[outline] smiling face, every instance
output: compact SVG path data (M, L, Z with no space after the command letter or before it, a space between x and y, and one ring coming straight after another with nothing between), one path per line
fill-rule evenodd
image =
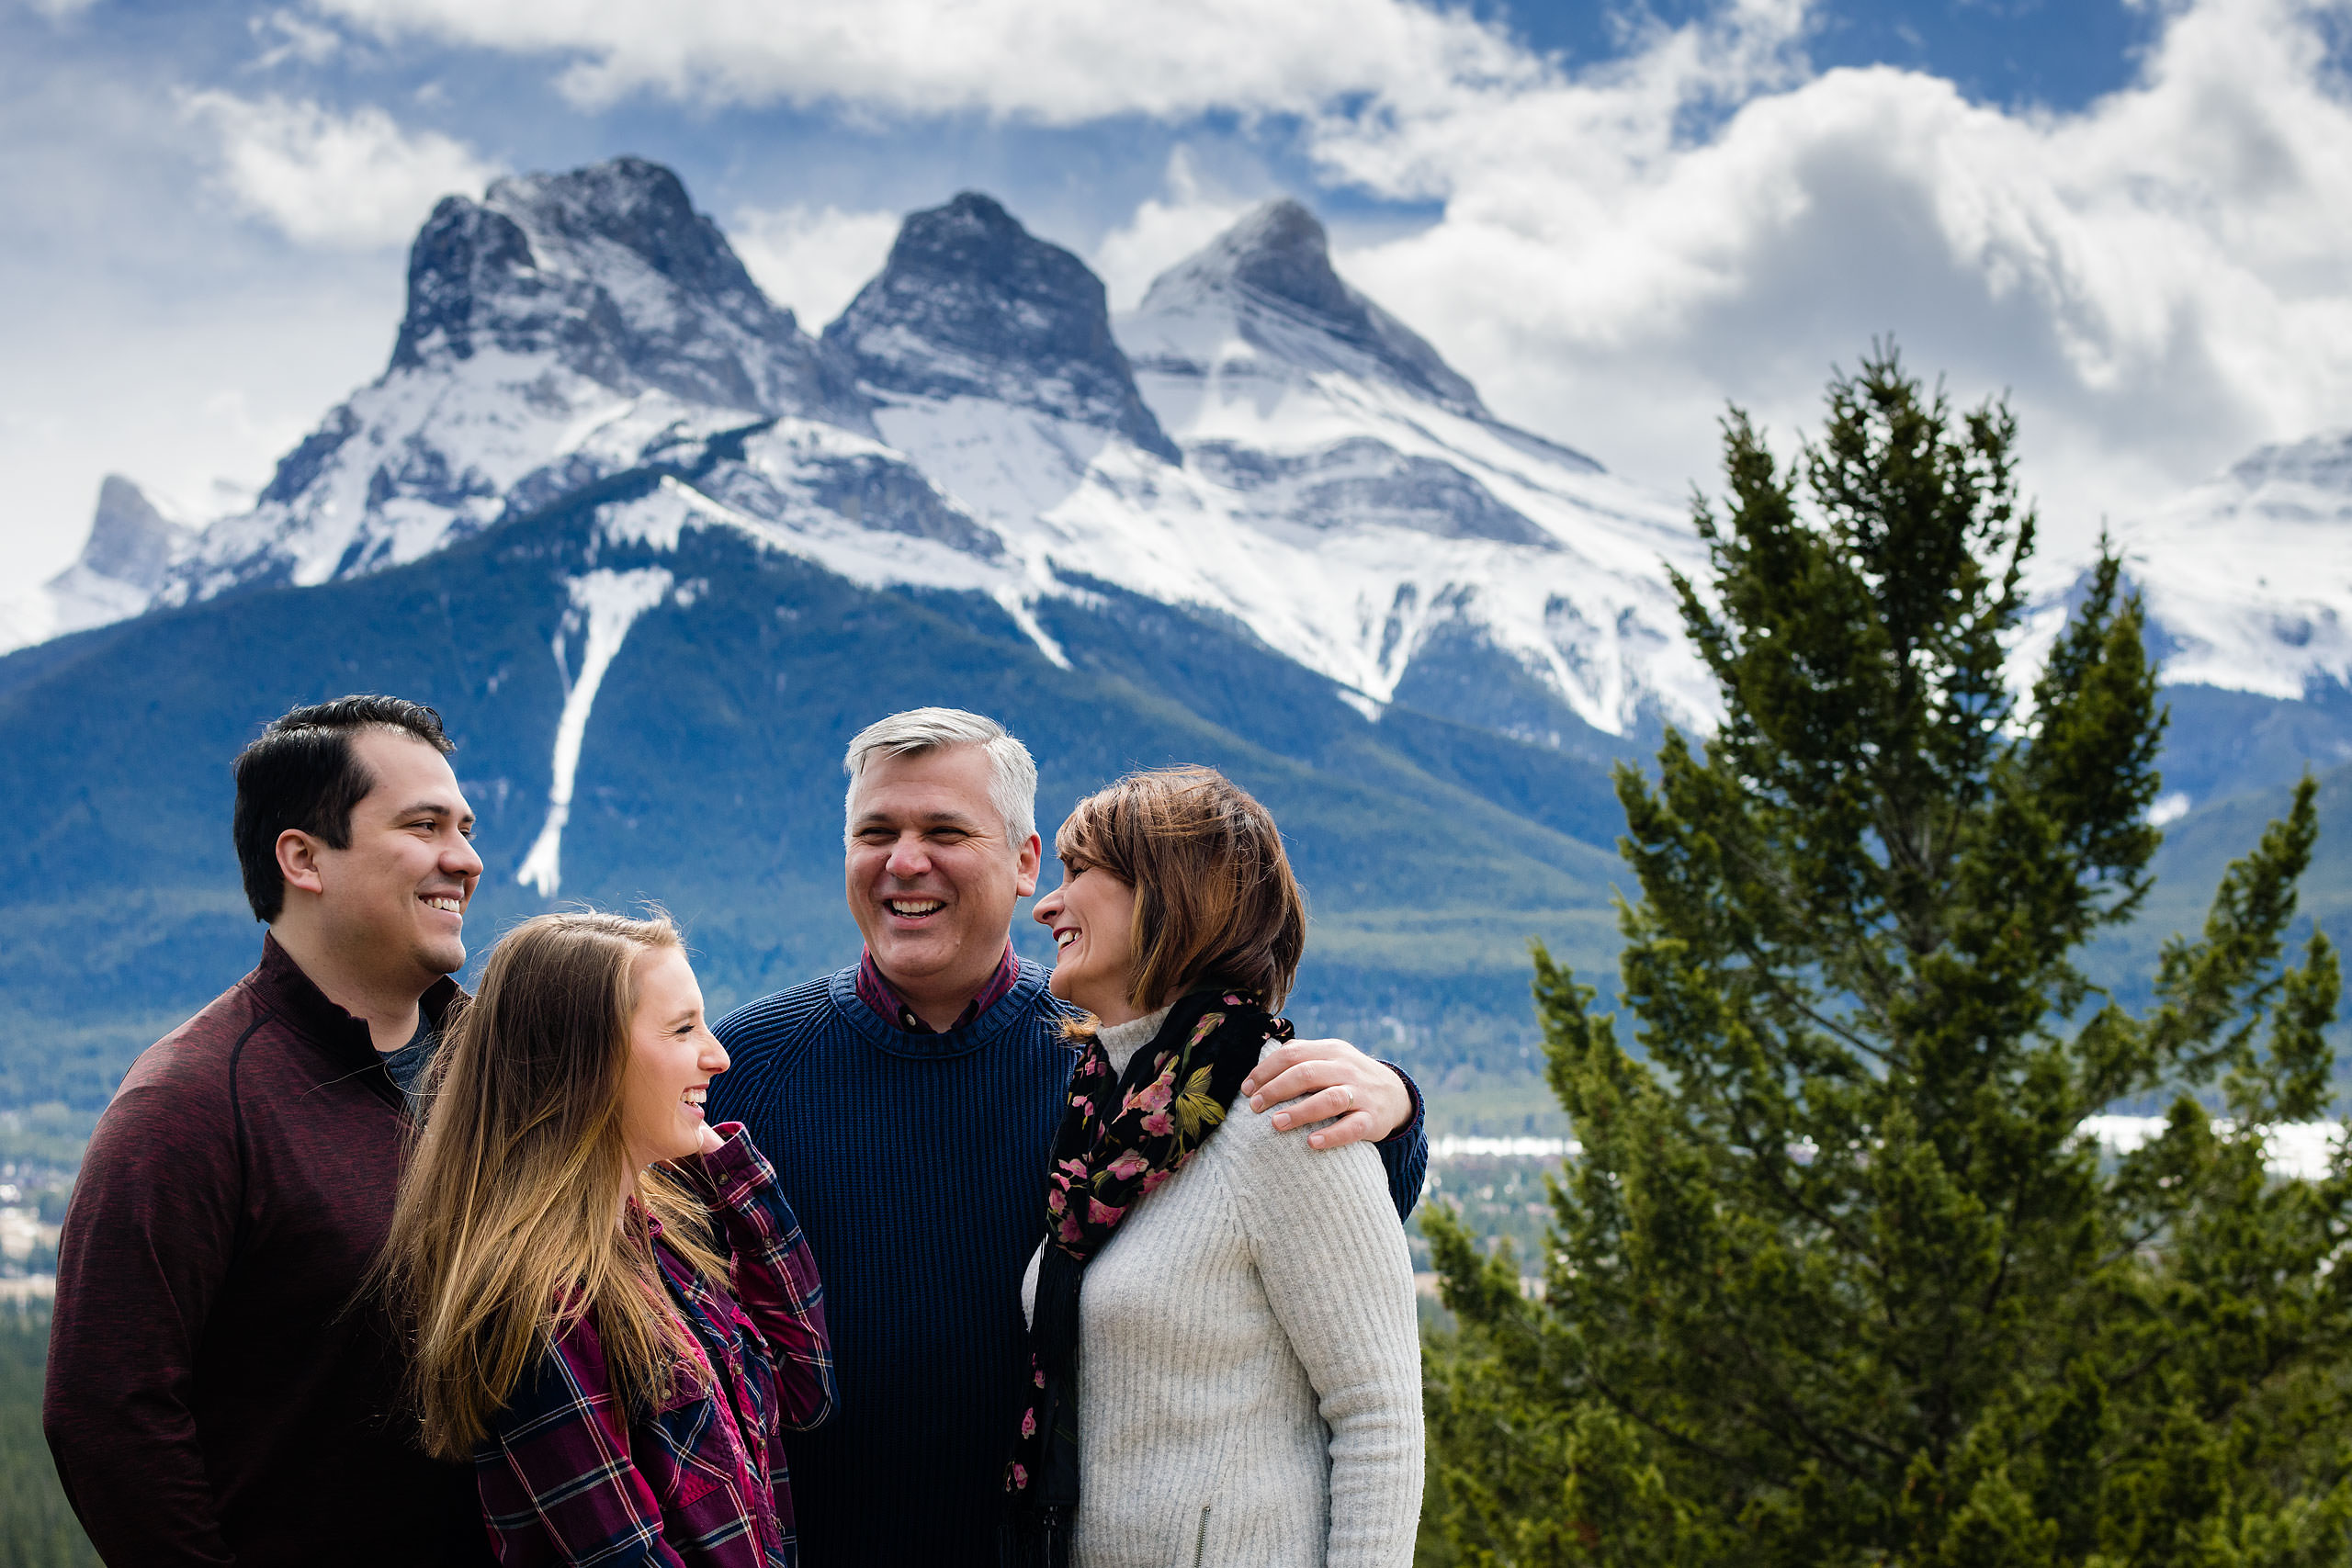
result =
M1078 862L1066 862L1063 886L1038 901L1033 917L1053 931L1057 959L1048 985L1053 994L1090 1011L1106 1025L1126 1022L1153 1010L1156 1000L1140 1005L1131 995L1137 970L1134 942L1136 895L1134 887L1104 870Z
M462 919L483 866L469 840L474 818L445 757L432 746L406 733L372 728L354 734L350 745L375 785L352 809L345 848L338 850L313 836L291 830L280 839L281 865L292 855L300 870L288 875L289 899L299 891L314 898L315 922L322 938L344 963L390 986L423 987L465 965Z
M1034 834L1016 845L989 795L991 770L988 754L969 744L869 761L852 788L844 888L850 910L882 974L922 1015L943 1010L950 1017L986 983L1001 955L1016 901L1035 889L1040 844Z
M684 951L673 946L650 950L636 962L638 1001L630 1021L630 1053L623 1081L622 1129L633 1168L691 1156L701 1147L706 1117L704 1107L710 1080L729 1066L729 1055L707 1024L700 989Z

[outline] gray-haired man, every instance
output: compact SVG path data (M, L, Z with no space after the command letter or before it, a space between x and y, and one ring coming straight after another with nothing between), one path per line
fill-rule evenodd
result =
M849 747L844 892L866 945L859 964L742 1008L717 1026L735 1065L711 1089L712 1120L742 1120L773 1160L823 1269L842 1399L836 1419L789 1450L797 1534L808 1562L978 1567L991 1561L1004 1444L1021 1389L1019 1277L1042 1232L1044 1176L1072 1063L1042 967L1014 958L1009 934L1017 899L1035 892L1042 848L1035 827L1035 767L1024 747L990 718L928 707L893 716L861 731ZM1318 1146L1378 1137L1400 1213L1409 1211L1427 1159L1416 1097L1399 1073L1338 1041L1313 1041L1271 1055L1243 1089L1266 1104L1309 1093L1287 1125L1341 1118L1309 1135Z

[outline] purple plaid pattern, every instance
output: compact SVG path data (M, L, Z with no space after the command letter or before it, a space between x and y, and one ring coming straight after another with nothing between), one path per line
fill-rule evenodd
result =
M881 975L869 950L862 953L854 986L860 999L879 1017L908 1032L938 1033L911 1010L899 995ZM951 1028L965 1028L1009 993L1019 980L1019 961L1009 940L997 967L987 983L962 1011Z
M594 1325L580 1322L528 1372L474 1461L484 1517L498 1560L506 1565L571 1564L792 1568L797 1559L787 1474L777 1435L818 1427L832 1411L836 1388L815 1261L767 1162L738 1124L727 1123L720 1150L678 1166L710 1204L732 1255L732 1296L698 1280L655 1231L655 1257L672 1302L691 1331L698 1353L668 1408L631 1417L614 1399Z

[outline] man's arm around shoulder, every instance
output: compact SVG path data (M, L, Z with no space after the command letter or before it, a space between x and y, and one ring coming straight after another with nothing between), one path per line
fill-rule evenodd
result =
M1277 1133L1313 1127L1306 1140L1316 1149L1331 1149L1363 1140L1376 1143L1399 1220L1408 1219L1421 1194L1428 1160L1424 1102L1418 1088L1401 1067L1370 1057L1342 1039L1295 1040L1267 1052L1240 1087L1254 1111L1280 1105L1271 1122Z
M222 1535L191 1407L196 1353L214 1296L228 1269L243 1194L225 1052L174 1038L143 1055L97 1123L64 1221L43 1409L43 1426L68 1497L102 1557L113 1563L227 1564L234 1559Z

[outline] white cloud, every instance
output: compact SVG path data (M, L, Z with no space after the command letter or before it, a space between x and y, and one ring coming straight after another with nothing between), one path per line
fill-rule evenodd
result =
M340 52L344 39L336 30L281 8L252 17L249 24L254 39L265 46L254 63L260 69L270 69L292 60L310 65L322 65Z
M1090 259L1095 271L1102 278L1114 310L1133 308L1159 273L1203 247L1258 203L1209 186L1199 175L1187 150L1180 145L1170 157L1163 196L1146 199L1125 223L1103 236Z
M27 0L31 10L53 22L62 21L86 11L96 4L96 0Z
M218 89L189 93L182 99L186 115L215 134L220 183L239 204L302 244L371 249L408 241L435 201L445 194L476 194L500 171L460 141L435 131L405 132L380 107L362 106L345 116L313 102L270 96L248 99Z
M1501 86L1460 82L1393 113L1326 115L1310 134L1327 176L1393 197L1441 199L1444 217L1424 231L1342 258L1353 278L1437 341L1505 412L1669 486L1714 477L1716 418L1730 397L1784 431L1814 423L1831 361L1851 366L1875 333L1894 333L1917 369L1948 371L1956 397L2010 389L2055 557L2079 553L2105 516L2122 521L2254 445L2352 420L2352 105L2326 63L2313 8L2290 0L2201 0L2174 15L2134 85L2075 114L2021 113L1965 102L1947 81L1888 68L1816 73L1789 66L1802 17L1790 6L1736 7L1713 22L1653 37L1642 53L1603 73ZM1690 132L1693 111L1715 117L1712 130Z
M881 269L902 219L895 212L854 211L796 205L778 209L739 209L729 228L729 238L752 277L772 299L793 309L805 331L819 332L845 308L859 288Z
M610 0L590 6L565 0L310 0L314 7L387 38L411 36L567 60L561 84L576 101L600 105L641 90L692 102L845 104L910 116L974 111L1066 126L1127 112L1170 118L1230 107L1304 113L1368 85L1406 91L1430 81L1532 79L1541 66L1466 15L1389 0L1178 0L1175 4L1106 6L1096 0L990 0L944 6L936 0L797 0L787 8L762 0L704 0L687 7L658 0Z

